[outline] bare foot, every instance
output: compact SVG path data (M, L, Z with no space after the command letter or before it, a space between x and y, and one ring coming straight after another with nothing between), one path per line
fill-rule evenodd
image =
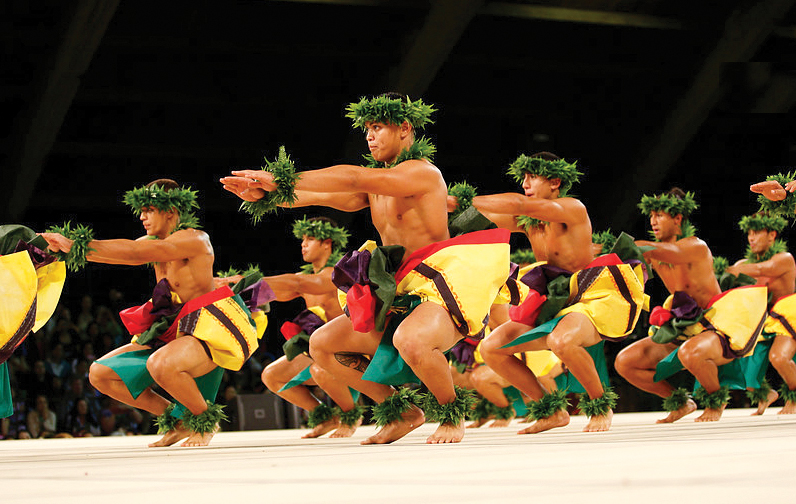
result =
M214 435L219 429L217 428L212 431L202 434L197 432L193 432L180 446L185 447L190 447L207 446Z
M180 420L173 428L165 433L161 439L148 445L148 447L161 447L170 446L179 441L189 436L192 432L184 428L182 423Z
M362 417L353 425L349 425L341 423L337 429L330 435L330 438L342 438L351 437L362 423Z
M302 435L302 439L307 438L316 438L322 435L339 427L340 426L339 417L335 416L328 420L317 425L308 433L303 436Z
M488 422L491 417L485 417L474 421L468 425L466 425L466 428L478 428L484 425Z
M782 409L777 413L780 414L796 414L796 402L788 401L787 401Z
M613 416L613 412L609 409L605 415L596 415L589 418L589 421L586 427L584 427L583 432L601 432L608 431L611 426Z
M463 438L465 430L462 420L457 426L451 423L446 423L440 424L436 431L427 439L426 443L430 444L453 443L459 443Z
M549 417L537 420L536 422L529 427L518 432L518 434L530 434L542 432L553 428L565 426L569 424L570 418L569 414L564 410L560 410Z
M773 390L769 390L768 394L765 400L759 402L758 405L757 410L750 415L755 416L762 415L766 409L769 405L776 401L779 395L776 391L772 389Z
M693 412L697 409L696 403L692 399L688 399L686 403L682 406L676 410L670 412L665 418L657 420L656 423L672 423L689 414Z
M717 421L721 418L723 411L726 407L726 403L719 408L706 408L700 416L695 419L696 422L704 422Z
M508 419L497 419L492 422L489 427L491 428L494 427L505 427L509 426L514 417L512 417Z
M425 417L423 411L414 404L411 408L402 414L402 418L384 426L374 435L361 442L362 445L377 444L388 444L401 438L413 430L421 426L425 421Z

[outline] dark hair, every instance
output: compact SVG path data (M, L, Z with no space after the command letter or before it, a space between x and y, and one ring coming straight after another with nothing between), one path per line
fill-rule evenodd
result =
M317 217L312 217L308 219L306 219L310 222L326 222L330 224L335 227L339 227L339 226L336 221L330 218L323 216L315 216Z
M533 158L539 158L543 159L547 161L555 161L561 159L560 157L552 153L546 151L542 151L531 155L530 157Z
M162 179L157 179L146 184L146 187L158 186L166 190L179 189L179 184L175 181L171 179L161 178Z
M667 194L675 197L678 199L684 199L686 195L685 191L684 191L680 188L675 186L670 189L667 193Z

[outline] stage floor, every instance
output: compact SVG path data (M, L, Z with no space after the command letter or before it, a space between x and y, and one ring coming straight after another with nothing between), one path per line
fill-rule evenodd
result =
M775 406L762 416L750 417L751 409L728 409L718 423L694 423L695 413L674 424L657 425L653 422L664 413L625 413L615 415L612 430L605 433L582 433L587 418L578 415L567 427L540 434L518 436L515 432L527 424L514 423L509 427L468 429L462 443L449 445L425 445L425 439L436 426L427 424L390 446L360 446L358 442L375 432L375 426L362 426L352 439L299 439L306 430L272 430L218 433L207 448L146 448L155 436L0 441L0 503L13 503L218 503L222 504L283 502L288 503L421 503L568 502L707 503L792 502L796 493L796 415L777 415Z

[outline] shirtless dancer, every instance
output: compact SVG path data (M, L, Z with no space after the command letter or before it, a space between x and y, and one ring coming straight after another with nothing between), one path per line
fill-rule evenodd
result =
M644 254L671 294L662 307L657 307L650 313L650 324L656 329L655 333L624 348L615 359L615 367L618 373L639 389L664 397L664 408L670 413L657 423L671 423L696 410L697 405L684 389L676 389L663 379L656 380L655 375L658 364L676 350L682 364L701 384L694 396L704 405L704 412L696 421L718 421L729 399L729 389L720 385L717 367L752 352L765 316L766 288L755 286L732 289L722 293L713 271L713 257L706 243L694 235L694 229L687 218L697 207L692 194L675 188L665 194L644 197L639 206L648 215L656 241L637 240L639 247L652 247ZM693 323L685 330L670 329L674 321L681 320L683 324L693 318ZM736 303L747 305L745 310L735 310ZM736 313L748 315L739 321ZM715 329L709 330L703 319Z
M631 332L638 318L644 300L642 271L622 262L613 254L605 264L593 264L592 228L586 207L577 199L567 196L567 192L580 174L573 165L546 151L529 156L522 155L510 165L509 171L522 186L525 194L509 193L480 196L473 198L473 206L499 226L517 232L524 232L529 239L537 259L547 263L531 270L526 276L539 274L538 279L550 278L546 270L562 276L568 287L570 275L585 275L591 278L588 283L577 282L576 292L569 293L572 303L552 309L550 323L526 340L518 340L536 326L538 313L546 303L545 293L533 289L519 307L522 311L487 336L481 346L481 352L488 366L533 400L529 409L537 422L519 433L534 433L569 424L565 389L550 393L527 366L515 356L517 352L551 350L582 385L590 398L583 401L583 410L591 417L584 431L604 431L610 428L616 396L610 389L604 389L594 361L586 349L601 342L603 338L621 339ZM626 299L616 288L617 282L628 294Z
M267 388L284 399L308 411L311 430L303 438L315 438L335 429L330 438L350 437L361 423L363 410L357 405L347 386L338 382L314 362L309 355L309 338L317 328L343 313L337 297L337 288L332 282L332 268L340 258L347 242L348 232L330 219L323 217L297 219L293 226L293 234L301 240L301 256L307 263L300 273L269 276L262 278L275 292L277 301L287 301L300 297L306 302L306 308L292 321L284 323L281 330L287 341L284 347L285 355L268 365L262 373L262 379ZM332 397L344 397L347 401L333 409L318 400L309 389L310 385L317 385ZM286 386L308 367L312 377L295 386Z
M773 309L779 301L794 294L796 287L796 262L793 257L787 250L786 244L778 239L779 233L788 225L785 218L762 213L742 217L739 223L740 229L747 233L748 247L746 256L727 269L728 273L735 275L744 274L754 278L757 284L767 286L769 293L769 310ZM793 338L788 333L777 329L784 329L785 325L777 318L789 313L784 307L792 301L783 301L768 319L762 336L775 338L782 337L775 353L774 361L788 341L793 342ZM761 415L779 396L775 390L771 389L767 382L764 381L747 392L750 400L758 406L753 415ZM769 348L767 357L771 358L771 352Z
M90 233L42 233L51 249L79 262L136 265L153 264L157 284L151 301L140 308L122 311L123 320L134 336L132 342L110 352L91 365L89 379L97 390L124 403L158 415L159 427L167 432L164 438L149 446L167 446L187 437L182 446L203 446L209 443L223 414L220 406L211 403L217 390L222 367L237 371L255 349L264 330L264 315L255 317L229 287L214 289L213 269L214 253L207 234L195 228L191 211L196 206L194 190L182 188L171 179L157 179L146 186L126 192L125 201L139 215L147 235L139 239L93 240ZM178 402L177 407L152 389L156 382ZM165 332L155 331L159 315L166 317ZM179 418L174 418L173 413L183 407L188 410ZM204 396L199 387L202 380L209 381ZM252 317L259 321L257 328L251 323Z
M381 238L382 248L369 243L348 258L358 264L369 257L368 275L373 282L372 270L381 263L379 278L394 286L380 288L338 265L334 273L346 278L335 284L345 292L349 316L335 318L314 333L310 342L310 353L316 363L353 388L371 397L377 404L373 413L381 429L362 444L389 443L401 438L429 419L441 423L427 443L459 442L464 434L464 417L470 402L465 394L456 393L445 353L464 336L477 334L498 291L509 274L508 234L495 230L481 231L450 239L448 228L447 187L440 170L429 161L435 149L425 138L415 139L415 131L430 122L431 106L392 93L350 104L347 116L353 119L355 127L364 129L371 157L370 167L343 165L303 172L295 185L295 206L322 205L351 212L369 208L372 221ZM388 323L400 320L392 336L391 345L433 397L421 408L411 402L409 391L362 378L370 363L366 356L375 354ZM272 173L245 169L221 180L225 187L246 201L255 201L280 188ZM361 308L360 299L369 304L372 293L395 293L396 299L376 304L377 313L366 316L368 310ZM384 314L396 302L408 302L421 300L410 312ZM478 282L473 282L472 271L479 271Z
M779 414L796 414L796 363L794 359L796 352L796 294L787 295L783 290L783 296L779 298L776 304L771 307L765 331L777 333L769 353L769 360L783 379L783 384L779 391L779 395L786 402ZM796 211L796 183L791 175L778 174L763 182L752 185L751 190L759 195L763 210L779 213L788 218L793 218Z

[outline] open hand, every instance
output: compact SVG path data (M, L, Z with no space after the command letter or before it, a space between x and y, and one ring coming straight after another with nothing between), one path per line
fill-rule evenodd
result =
M779 182L773 180L766 181L757 183L750 186L750 190L755 193L761 194L768 199L774 201L784 200L787 195L786 189L789 192L793 192L796 187L793 181L788 183L784 189Z
M73 241L57 233L39 233L48 243L49 246L48 249L54 252L59 252L68 253L71 249Z
M228 176L220 179L224 189L233 193L245 201L254 202L263 198L267 194L265 190L254 185L260 183L252 178L244 176ZM238 173L242 172L233 172L233 174Z

